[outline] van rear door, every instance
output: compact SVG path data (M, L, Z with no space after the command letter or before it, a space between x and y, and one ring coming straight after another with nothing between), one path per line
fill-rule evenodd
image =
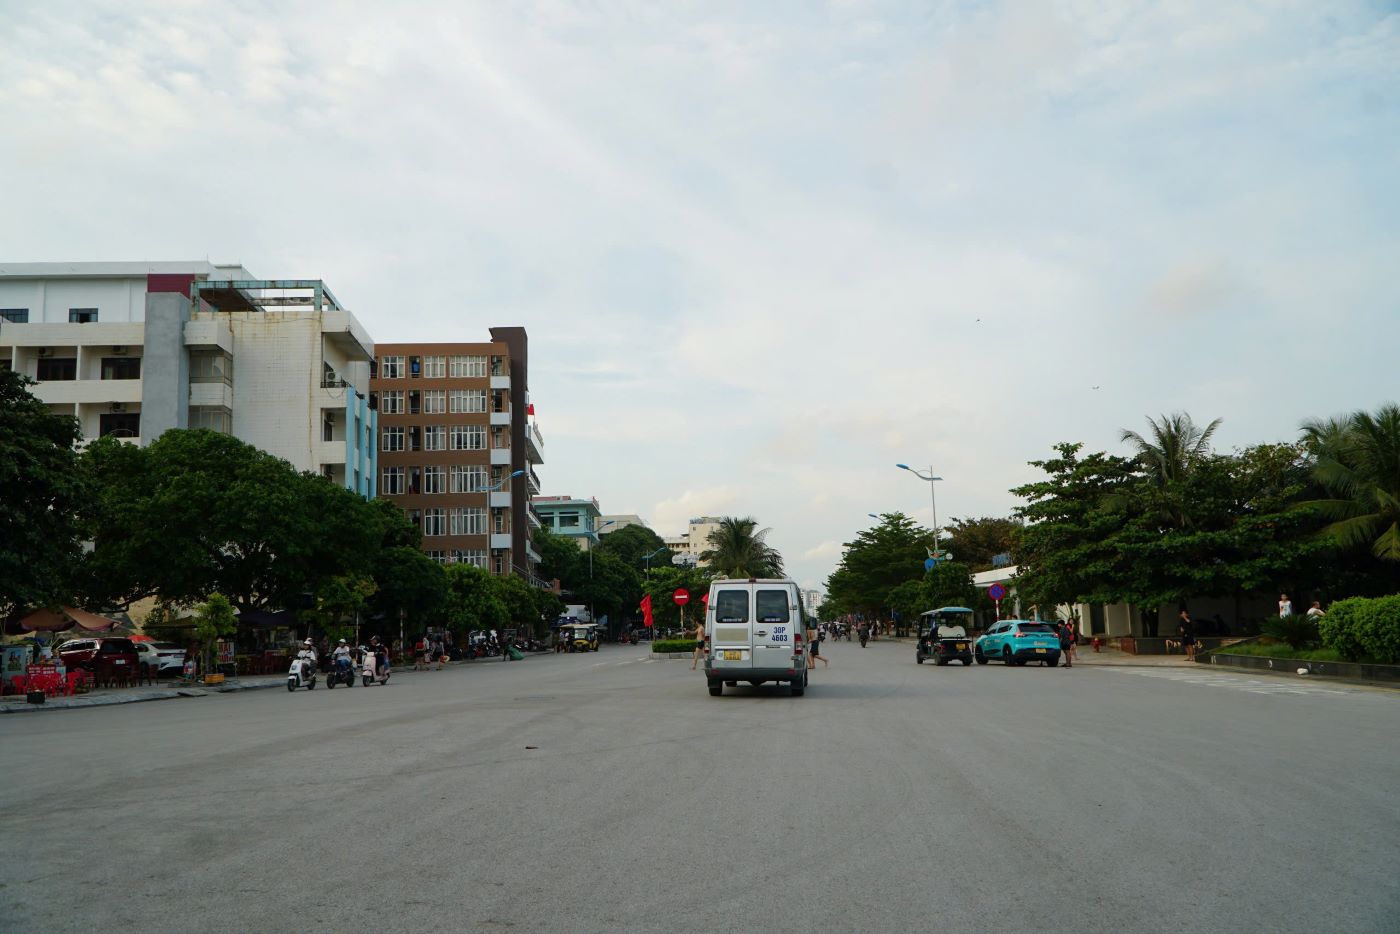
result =
M795 589L790 585L757 583L752 585L754 610L753 637L754 667L769 669L789 669L794 667L793 657L795 641L794 636L801 624L798 618Z
M755 666L752 639L751 585L744 583L715 586L706 612L713 615L711 628L712 650L712 669L747 669Z

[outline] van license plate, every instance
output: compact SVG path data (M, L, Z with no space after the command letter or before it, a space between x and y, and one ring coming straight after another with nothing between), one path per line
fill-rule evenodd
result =
M723 653L723 659L727 661L738 661L742 659L742 652L737 650L725 650Z

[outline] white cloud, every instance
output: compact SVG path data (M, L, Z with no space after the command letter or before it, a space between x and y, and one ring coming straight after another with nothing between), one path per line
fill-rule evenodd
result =
M1116 449L1116 432L1164 410L1225 417L1222 445L1286 436L1303 416L1376 405L1395 392L1384 376L1400 334L1394 166L1381 157L1400 135L1393 99L1400 17L1360 2L1254 7L1181 1L942 4L912 14L905 3L843 0L814 11L749 4L408 3L386 7L59 0L0 9L0 176L8 180L0 259L209 258L241 262L262 276L324 276L379 340L479 340L491 324L524 324L532 335L530 388L546 439L545 489L597 497L608 512L636 503L664 535L681 531L692 514L754 514L800 580L819 583L868 513L901 510L931 522L927 487L892 466L899 461L937 466L940 517L1005 513L1030 461L1063 439Z

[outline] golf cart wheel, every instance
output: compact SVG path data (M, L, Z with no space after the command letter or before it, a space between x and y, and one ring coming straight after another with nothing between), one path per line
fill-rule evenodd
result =
M924 656L920 654L916 654L916 662L921 665L923 664L925 660Z
M964 658L960 660L964 666L969 666L972 664L972 660L969 658Z

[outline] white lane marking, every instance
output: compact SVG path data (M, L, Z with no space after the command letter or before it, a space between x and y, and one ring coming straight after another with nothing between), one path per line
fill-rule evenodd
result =
M1264 695L1287 694L1309 696L1347 696L1356 692L1290 682L1249 678L1223 673L1204 675L1192 672L1166 670L1162 671L1126 667L1119 669L1114 669L1115 673L1129 674L1184 683L1226 688Z

